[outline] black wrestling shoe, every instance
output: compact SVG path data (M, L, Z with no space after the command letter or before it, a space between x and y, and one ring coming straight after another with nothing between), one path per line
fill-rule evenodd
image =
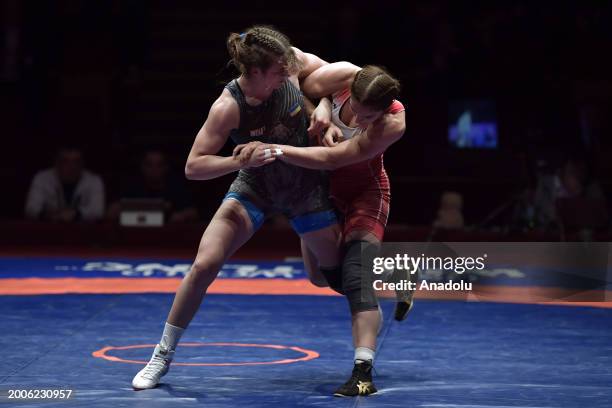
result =
M334 396L343 397L364 396L378 392L372 381L372 365L370 361L366 361L355 365L350 379L343 385L334 392Z
M409 313L413 306L413 300L411 296L410 300L398 301L395 308L394 317L396 321L401 321L405 320L408 314Z
M407 289L403 290L396 290L396 299L397 301L394 314L395 321L401 321L405 320L408 314L413 307L415 289ZM409 272L404 272L403 278L407 281L412 282L415 288L418 282L418 272L413 274Z

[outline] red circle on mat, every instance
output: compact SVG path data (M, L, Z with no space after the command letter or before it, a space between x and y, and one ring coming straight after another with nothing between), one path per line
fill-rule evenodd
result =
M172 363L173 365L182 366L238 366L261 365L287 364L315 359L320 356L318 352L313 351L294 346L289 346L265 344L235 343L180 343L180 347L240 347L265 348L283 350L290 350L305 354L299 358L257 362L212 363ZM147 364L149 361L137 360L129 360L105 354L112 350L122 350L144 348L154 348L156 344L136 344L138 345L118 346L108 346L96 351L92 353L92 357L101 358L109 361L136 364Z

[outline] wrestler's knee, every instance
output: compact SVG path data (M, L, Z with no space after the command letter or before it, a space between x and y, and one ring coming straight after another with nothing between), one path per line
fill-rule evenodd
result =
M366 266L378 251L379 246L365 241L352 241L347 244L346 252L342 267L342 286L353 315L360 312L378 309L378 300L375 292L372 286L372 277L370 273L370 268Z
M188 277L191 284L198 288L205 288L209 286L216 277L223 265L223 261L213 256L209 256L205 253L198 256L192 265Z

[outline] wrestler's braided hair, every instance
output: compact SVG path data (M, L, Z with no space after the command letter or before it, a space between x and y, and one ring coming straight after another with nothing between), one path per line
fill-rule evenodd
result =
M289 72L295 72L301 68L287 36L272 27L266 26L258 25L245 30L242 34L234 33L230 34L227 41L227 45L228 51L231 57L231 61L238 69L243 74L248 75L252 68L258 68L264 71L268 69L276 60L282 59Z
M367 65L357 72L351 87L351 94L359 103L377 110L385 110L390 106L394 99L398 98L400 91L400 85L399 81L391 76L386 70L381 67L371 65Z

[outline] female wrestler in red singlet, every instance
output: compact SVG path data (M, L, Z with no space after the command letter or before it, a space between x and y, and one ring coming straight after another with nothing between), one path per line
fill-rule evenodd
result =
M331 170L330 181L330 191L335 204L344 216L343 238L346 247L341 272L315 268L316 261L306 246L302 245L305 262L313 283L324 282L347 297L351 309L355 350L355 366L352 377L334 393L339 396L367 395L376 392L372 380L371 371L378 329L381 322L377 299L370 285L364 284L365 278L362 272L362 254L370 258L374 256L382 240L389 213L390 195L389 179L383 164L383 152L403 135L405 128L405 116L403 104L396 100L399 94L399 82L381 68L374 66L358 67L345 61L321 67L308 76L301 85L306 96L323 99L313 115L313 122L322 123L332 121L324 137L323 146L311 147L301 147L262 144L245 147L240 153L246 158L253 153L260 154L267 150L269 154L279 154L281 160L302 167ZM411 297L407 302L399 303L395 318L403 319L411 304ZM332 100L326 99L326 95L332 95Z

